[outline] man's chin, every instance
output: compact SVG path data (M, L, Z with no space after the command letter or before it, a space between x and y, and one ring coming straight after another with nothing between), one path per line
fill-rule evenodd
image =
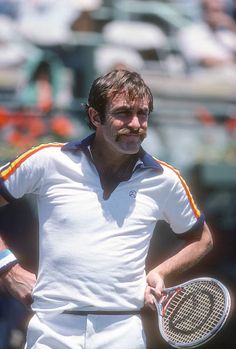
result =
M142 142L137 142L139 143L135 142L137 143L132 143L126 144L121 146L121 150L122 149L124 153L128 154L132 155L130 154L135 154L139 152L140 148Z
M125 154L135 154L139 152L141 145L145 137L143 136L131 135L125 136L127 135L120 135L116 140L116 142L121 152Z

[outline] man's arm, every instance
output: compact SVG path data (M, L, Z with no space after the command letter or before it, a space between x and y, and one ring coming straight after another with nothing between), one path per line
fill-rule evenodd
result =
M9 264L9 268L8 268L1 273L1 267L0 270L1 285L14 297L24 304L28 309L32 302L32 298L31 293L36 281L36 276L32 273L28 271L21 267L19 263L16 262L15 264ZM3 259L6 251L8 253L9 250L3 239L0 236L0 257L2 254ZM0 208L8 203L1 195L0 198Z
M166 278L172 275L175 275L189 269L196 264L212 249L213 243L212 235L206 223L205 223L198 233L194 235L191 239L187 240L185 246L181 250L171 257L166 260L155 268L150 271L147 275L147 285L145 295L145 304L149 306L154 309L153 299L153 295L150 288L155 289L155 293L158 299L161 295L161 292L164 287Z

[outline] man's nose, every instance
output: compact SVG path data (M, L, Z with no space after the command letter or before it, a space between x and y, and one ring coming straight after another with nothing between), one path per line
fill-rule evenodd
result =
M131 116L131 118L128 125L129 127L135 129L139 129L141 126L139 117L135 114Z

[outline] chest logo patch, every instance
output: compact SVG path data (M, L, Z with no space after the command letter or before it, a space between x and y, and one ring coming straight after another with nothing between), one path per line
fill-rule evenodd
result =
M130 190L132 191L129 191L129 195L130 197L135 199L137 194L138 193L134 190Z

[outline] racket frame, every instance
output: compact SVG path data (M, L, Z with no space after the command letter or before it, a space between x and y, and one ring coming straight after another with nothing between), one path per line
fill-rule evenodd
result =
M230 313L231 305L231 297L229 291L226 286L222 284L219 280L209 277L201 277L192 279L180 284L173 287L166 288L163 290L163 294L159 301L154 297L154 303L156 307L158 316L158 324L161 335L165 341L173 347L178 348L195 348L200 346L207 342L215 336L221 329L224 325ZM224 295L225 300L225 304L223 313L220 319L214 329L213 329L206 335L202 338L198 340L193 341L190 343L177 343L171 340L166 336L162 323L161 318L165 316L166 311L172 299L186 286L196 282L215 282L221 289Z

